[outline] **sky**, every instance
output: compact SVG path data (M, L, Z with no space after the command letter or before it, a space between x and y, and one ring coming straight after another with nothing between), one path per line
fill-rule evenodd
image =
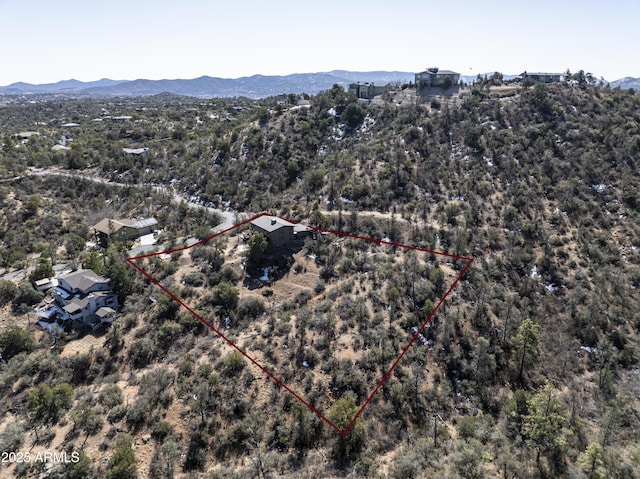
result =
M498 71L508 75L528 71L559 72L583 70L611 81L627 76L640 77L640 0L455 0L451 1L309 0L107 0L0 0L0 86L20 81L39 84L71 79L90 81L106 78L117 80L195 78L204 75L229 78L255 75L281 75L335 70L370 71L377 70L418 72L433 66L469 75Z

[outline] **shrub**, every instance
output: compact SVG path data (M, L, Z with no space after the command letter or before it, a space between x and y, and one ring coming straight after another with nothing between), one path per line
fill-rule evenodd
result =
M18 289L14 282L2 279L0 279L0 307L14 300L18 293Z
M69 384L62 383L52 387L46 384L40 384L29 392L26 405L27 409L32 412L34 420L46 424L57 424L61 414L71 406L73 394L73 390Z
M32 333L24 330L13 323L0 333L0 353L5 360L7 360L22 352L31 352L35 347L35 342Z
M122 433L116 436L115 441L115 449L113 454L109 460L107 468L107 479L132 479L137 477L137 468L135 454L132 447L133 443L132 436Z
M44 296L41 292L36 291L33 287L30 282L24 281L19 284L17 294L14 299L14 305L17 307L24 305L30 306L35 304L42 300Z
M239 303L237 310L237 314L239 318L255 319L264 313L265 309L264 302L259 298L251 296L243 298Z
M194 287L198 287L203 285L206 279L204 274L200 272L195 272L187 274L183 278L184 284L190 286Z
M154 357L155 353L152 341L146 337L133 342L130 347L128 357L133 368L143 368L149 364Z
M0 435L0 451L18 451L23 441L24 431L24 427L19 423L9 423Z
M228 377L235 376L239 374L243 370L245 366L245 361L243 356L237 351L233 351L222 360L222 374Z
M98 397L98 400L100 404L107 408L112 408L121 404L122 404L123 398L122 392L119 386L115 384L109 384L101 391Z

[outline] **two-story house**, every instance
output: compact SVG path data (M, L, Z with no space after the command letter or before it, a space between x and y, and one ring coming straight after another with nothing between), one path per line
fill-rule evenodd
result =
M275 216L263 215L251 221L250 224L252 229L265 235L268 239L271 245L275 248L285 248L297 245L313 234L314 230L304 225L293 223L281 218Z
M442 88L447 88L458 85L460 81L460 75L459 73L447 70L441 70L435 67L434 67L415 74L415 83L418 90L425 88L437 87Z
M93 325L112 321L115 315L118 304L117 295L113 289L110 279L96 274L93 270L82 269L77 271L62 275L58 279L58 284L53 291L54 306L56 306L57 318L64 322L72 321L72 325Z

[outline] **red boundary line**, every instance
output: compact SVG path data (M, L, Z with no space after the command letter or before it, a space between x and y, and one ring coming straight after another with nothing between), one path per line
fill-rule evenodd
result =
M246 352L232 341L157 280L135 263L135 260L186 250L205 243L216 237L242 226L256 219L269 213L263 212L188 246L126 258L126 261L153 283L161 289L184 308L277 383L291 394L321 419L343 436L347 434L362 413L364 409L372 400L375 395L389 377L397 365L430 321L440 307L471 265L473 258L450 254L373 238L310 226L314 230L344 237L350 237L356 239L448 257L459 260L467 261L467 263L423 323L379 382L360 408L346 428L341 429L305 400L271 372L259 363Z

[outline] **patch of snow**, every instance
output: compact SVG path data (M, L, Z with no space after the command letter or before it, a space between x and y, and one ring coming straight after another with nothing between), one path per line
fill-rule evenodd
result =
M269 279L269 273L270 267L266 267L264 268L263 269L263 274L259 279L262 281L268 281Z
M606 185L602 184L592 184L591 186L595 191L599 193L603 193L606 188Z
M305 361L307 360L303 361L302 365L305 367L309 367L309 365L307 361Z
M597 353L597 349L591 347L581 346L580 349L592 354Z
M537 266L534 265L532 269L531 270L530 274L530 278L534 279L540 276L538 275L537 270Z
M548 291L553 292L557 291L558 289L557 285L554 283L552 283L548 285L547 284L546 288Z

